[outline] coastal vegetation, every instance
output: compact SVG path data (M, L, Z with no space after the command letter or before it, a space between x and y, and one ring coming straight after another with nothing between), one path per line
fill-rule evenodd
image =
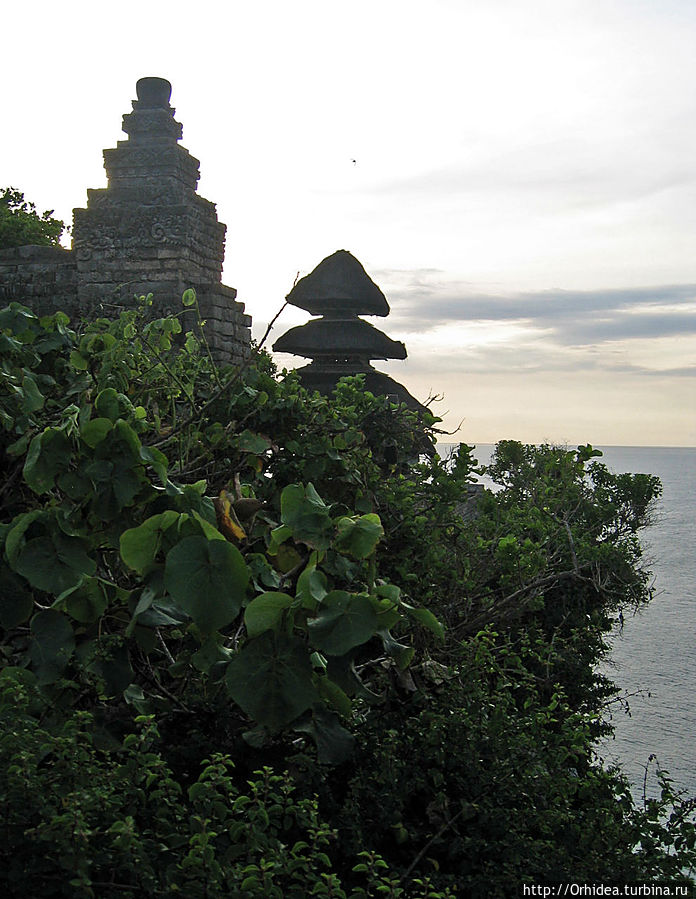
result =
M0 249L14 248L29 244L34 245L59 247L62 234L67 230L64 221L53 217L53 209L39 214L34 203L26 200L23 193L13 187L0 188Z
M663 774L661 795L637 804L621 771L602 767L594 748L611 731L604 712L618 691L598 669L616 616L650 601L650 581L638 541L661 487L654 476L611 474L595 449L500 443L486 472L499 488L464 501L479 471L473 449L463 444L447 459L430 452L439 422L364 391L359 378L343 379L331 399L310 393L258 348L242 367L216 368L207 349L204 323L183 334L179 317L151 318L152 297L141 297L136 308L73 326L61 312L40 319L16 302L0 312L0 439L6 472L0 489L0 794L2 813L0 881L5 896L136 897L425 897L519 895L522 883L677 881L696 863L694 808ZM197 309L194 291L185 291L183 305Z

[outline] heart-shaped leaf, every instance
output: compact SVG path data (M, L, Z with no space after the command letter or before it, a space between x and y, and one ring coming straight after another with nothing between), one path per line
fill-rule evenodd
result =
M245 596L249 577L248 569L239 550L224 540L209 540L202 536L189 536L177 543L167 554L165 566L165 587L179 607L191 616L202 632L208 633L230 624L238 614Z
M229 663L226 675L227 688L234 701L255 721L276 730L291 722L309 708L318 698L312 679L312 669L306 647L300 639L283 635L275 635L269 631L248 642Z

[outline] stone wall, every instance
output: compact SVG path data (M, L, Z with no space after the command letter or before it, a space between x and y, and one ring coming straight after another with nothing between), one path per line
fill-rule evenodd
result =
M0 253L0 296L20 300L42 314L61 308L73 318L109 313L133 303L136 296L153 293L153 313L182 312L181 295L190 286L196 290L202 317L208 321L206 336L216 358L222 362L239 362L249 354L251 320L237 300L235 290L221 283L226 226L218 221L214 204L196 194L200 163L179 143L183 128L174 118L175 111L169 104L171 85L161 78L144 78L136 86L138 99L132 102L133 111L123 117L123 129L129 138L103 153L108 187L88 190L87 208L73 210L73 252L59 249L30 247ZM186 312L184 328L193 326L193 313Z
M0 305L4 306L13 301L18 301L36 310L39 315L61 309L73 319L79 315L79 306L77 296L77 270L74 254L67 250L56 247L24 246L23 247L0 250Z

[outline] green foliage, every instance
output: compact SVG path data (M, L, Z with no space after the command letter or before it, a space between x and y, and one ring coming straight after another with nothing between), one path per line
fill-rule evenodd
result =
M0 189L0 249L16 247L27 245L59 246L62 233L66 230L65 224L60 220L52 217L52 210L46 211L40 216L34 204L25 200L23 193L12 187Z
M338 798L340 809L334 816L352 851L367 843L378 846L400 876L409 876L416 865L434 872L435 883L452 886L471 897L504 897L518 894L521 882L562 882L571 876L579 882L632 882L663 878L675 882L683 878L682 868L695 865L693 803L669 787L642 809L633 805L629 785L617 771L604 769L592 753L593 713L574 710L558 686L551 695L533 674L537 654L547 647L540 640L535 646L505 639L499 633L484 631L462 645L457 666L446 668L421 667L422 686L407 702L388 708L381 719L364 730L349 783ZM437 681L437 701L430 692ZM682 842L675 852L674 839Z
M173 896L208 897L222 894L253 899L323 896L357 899L384 894L390 873L380 857L372 854L366 862L354 858L354 888L343 885L329 857L338 835L321 816L316 797L300 798L288 774L277 775L266 765L241 784L230 756L215 752L201 761L196 778L187 785L176 778L162 755L162 742L152 717L137 717L134 730L105 754L95 747L93 714L81 711L53 718L29 671L7 668L0 675L0 799L3 809L3 840L0 849L0 883L6 896L59 897ZM412 896L431 899L451 895L415 882Z
M26 659L43 684L65 692L93 691L93 700L128 690L141 710L172 714L176 708L203 705L220 711L232 740L250 724L269 738L296 741L298 733L310 736L320 748L320 759L343 759L353 740L339 720L352 718L352 697L382 675L372 667L385 649L402 668L413 653L389 632L401 629L406 640L420 625L402 603L396 586L388 598L375 582L376 556L384 532L378 514L355 509L357 468L347 451L332 453L336 469L345 471L343 492L327 504L312 483L285 483L287 450L251 422L258 410L298 408L304 397L293 380L282 386L261 370L224 372L222 381L192 333L179 350L169 337L179 331L177 319L144 321L151 298L142 297L139 309L123 313L117 322L96 321L78 337L61 314L39 320L16 303L0 314L6 346L2 371L11 389L0 405L4 447L13 463L17 490L5 498L2 575L11 587L1 615L16 628L7 632L7 660L16 665ZM335 417L324 400L310 400L322 441L338 439L324 430L328 420L367 459L364 434ZM343 682L338 684L321 654L335 658ZM322 490L335 486L334 472L325 472ZM358 655L368 675L359 677L353 663ZM101 655L108 649L108 677Z
M164 570L164 586L174 603L191 618L204 634L229 626L238 615L244 600L249 579L249 573L239 550L221 538L194 535L187 537L175 544L167 554Z
M510 895L526 880L674 878L695 863L692 808L663 777L664 795L637 808L619 771L605 770L593 754L596 740L611 730L602 715L616 688L596 671L618 612L651 598L638 538L660 489L655 477L610 474L594 450L501 443L488 472L502 489L464 501L477 468L472 449L462 444L450 460L431 453L436 421L369 394L359 378L343 379L331 400L305 391L291 373L278 380L270 360L259 352L241 369L212 367L202 327L184 334L177 317L147 320L152 297L142 297L137 308L73 331L62 313L40 319L16 303L0 313L0 441L8 475L0 491L0 643L8 693L25 697L2 711L10 725L1 739L9 828L8 873L34 866L48 896L58 881L74 895L216 895L234 883L235 895L403 896ZM186 291L184 305L198 310L194 291Z

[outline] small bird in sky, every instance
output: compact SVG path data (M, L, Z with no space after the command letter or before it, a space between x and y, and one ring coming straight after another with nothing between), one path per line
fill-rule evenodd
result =
M357 164L357 160L355 159L351 159L352 164L355 165Z

